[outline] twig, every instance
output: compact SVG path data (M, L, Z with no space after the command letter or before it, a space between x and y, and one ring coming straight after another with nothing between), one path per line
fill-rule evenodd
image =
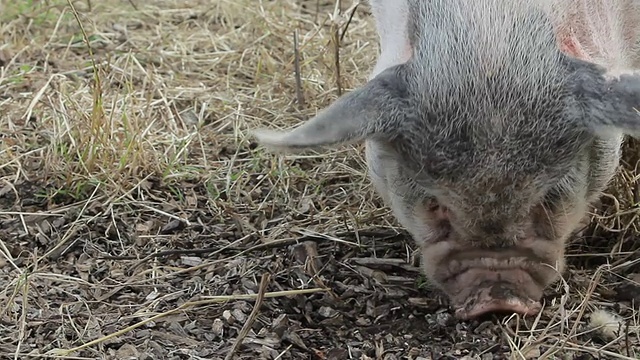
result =
M158 209L152 207L141 203L140 206L150 210L157 213L176 220L184 222L187 226L191 226L191 222L188 219L180 217Z
M353 7L350 13L349 19L345 25L344 29L340 38L341 42L343 40L349 26L354 16L357 9L360 4L360 1L358 1Z
M141 259L140 264L154 258L176 255L183 255L187 254L194 255L198 255L218 252L222 249L218 246L214 247L208 248L184 249L179 249L159 251L148 255ZM105 260L136 260L140 258L136 256L103 256L98 259Z
M393 231L387 231L365 230L359 230L355 231L350 231L338 232L334 235L341 238L348 237L368 237L380 241L395 239L408 238L408 234L403 232Z
M263 243L247 248L236 247L232 245L243 239L239 239L228 245L223 247L204 248L194 249L182 249L166 250L153 253L147 255L129 268L126 273L130 274L137 268L149 260L156 258L174 255L195 254L199 255L208 254L212 255L230 251L238 251L234 256L240 256L255 251L280 247L299 242L327 240L333 241L353 247L361 247L358 244L327 235L311 232L307 230L298 230L302 237L285 239ZM387 233L368 231L359 232L362 236L375 237L379 240L384 240L393 239L404 235L389 235ZM130 256L103 256L99 259L106 260L136 260L140 257ZM209 263L197 266L193 268L182 270L187 271L199 269L200 267L213 265ZM336 234L339 236L345 236L354 235L353 231ZM413 271L413 267L407 264L402 267L409 271ZM218 261L228 260L227 258Z
M338 239L341 237L355 236L356 232L346 232L336 233L336 237L330 237L326 235L313 234L301 232L303 236L299 238L294 238L258 244L249 248L245 248L230 246L238 241L236 240L232 244L222 247L219 246L207 248L183 249L177 249L160 251L146 255L141 260L139 256L102 256L98 259L105 260L114 260L118 261L127 260L139 260L140 263L133 266L131 270L145 262L155 258L176 255L183 255L187 254L196 255L221 253L227 251L240 251L244 253L251 251L261 250L285 246L295 242L331 240L343 243L352 246L357 246L354 243ZM364 237L371 237L377 240L382 241L404 237L407 237L403 234L369 231L359 231L357 234ZM245 238L237 240L244 240Z
M290 345L285 349L275 358L274 359L274 360L278 360L282 358L282 356L290 350L293 345Z
M301 239L284 239L256 245L249 248L242 249L229 246L213 248L181 250L168 250L148 255L137 263L127 270L129 274L148 260L158 257L170 255L173 253L178 253L182 254L195 252L200 254L207 253L217 254L227 250L234 250L240 252L232 256L240 256L253 251L264 249L269 249L275 247L285 246L298 241ZM131 260L124 257L119 258L113 257L114 260ZM205 264L208 266L212 264Z
M418 267L412 266L403 259L393 258L377 258L370 257L366 258L354 258L350 259L350 262L353 262L359 265L382 270L396 268L400 268L404 270L409 272L420 273L420 268Z
M296 91L297 101L300 107L304 106L304 97L303 93L301 77L300 58L298 42L298 32L296 28L293 35L294 47L294 65L295 69Z
M237 338L228 354L226 355L225 360L231 360L235 352L239 349L242 344L244 338L245 338L253 324L259 312L264 299L264 297L270 279L270 275L266 272L262 277L257 296L253 309L247 320L242 328L238 334Z
M335 74L338 97L342 95L342 84L340 70L340 55L339 51L340 47L340 34L339 27L337 23L337 18L339 14L340 10L341 0L336 1L336 5L333 16L332 21L331 28L332 26L331 36L334 52L334 58Z
M629 343L630 345L629 323L627 320L625 323L625 348L626 356L631 357L631 353Z
M587 348L578 344L573 344L575 343L568 342L568 346L565 347L565 350L570 351L574 351L583 353L587 353L593 356L605 356L608 358L612 359L635 360L633 357L629 357L621 354L606 350L602 349Z
M130 5L137 11L139 11L138 7L136 5L133 1L134 0L129 0Z

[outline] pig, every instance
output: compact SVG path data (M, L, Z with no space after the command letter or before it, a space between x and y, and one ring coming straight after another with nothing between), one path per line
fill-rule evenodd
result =
M618 0L369 0L379 39L380 49L378 60L365 84L345 94L310 119L290 130L250 129L259 145L273 152L296 152L364 143L368 174L377 192L416 243L424 275L447 296L456 318L467 320L495 312L533 316L541 312L543 291L559 279L565 269L565 243L588 218L589 209L604 191L617 170L624 136L639 136L640 77L637 73L640 13L640 1Z

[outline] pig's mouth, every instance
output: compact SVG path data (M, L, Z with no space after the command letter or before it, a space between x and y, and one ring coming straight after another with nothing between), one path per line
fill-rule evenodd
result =
M466 303L455 309L455 316L460 319L464 320L468 320L491 313L515 313L524 316L534 316L538 314L542 307L540 302L532 299L524 299L517 297L501 298L497 298L490 296L490 290L487 289L479 292L477 297L468 299Z

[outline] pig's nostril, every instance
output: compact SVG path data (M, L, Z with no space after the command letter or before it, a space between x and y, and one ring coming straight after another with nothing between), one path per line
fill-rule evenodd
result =
M457 309L455 313L456 317L465 320L476 318L489 313L516 313L525 316L535 316L541 310L541 305L539 302L531 300L523 300L516 298L501 299L493 298L486 298L484 299L479 299L469 306L464 306Z

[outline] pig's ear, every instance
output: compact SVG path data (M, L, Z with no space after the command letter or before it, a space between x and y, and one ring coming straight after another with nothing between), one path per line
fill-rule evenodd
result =
M610 109L605 108L604 111L599 119L598 126L605 130L614 128L623 133L636 138L640 138L640 71L629 71L619 75L607 76L606 87L606 98L611 107Z
M372 135L387 133L396 127L406 110L406 106L401 105L407 101L407 86L402 65L397 65L384 71L361 87L337 99L333 104L319 112L316 116L290 131L277 131L265 129L258 129L250 131L260 145L272 150L287 151L298 151L311 148L335 146L359 142Z
M621 133L635 137L640 137L640 71L629 71L614 73L608 73L591 66L589 71L582 74L581 79L575 93L577 99L582 106L584 119L588 128L595 133Z

